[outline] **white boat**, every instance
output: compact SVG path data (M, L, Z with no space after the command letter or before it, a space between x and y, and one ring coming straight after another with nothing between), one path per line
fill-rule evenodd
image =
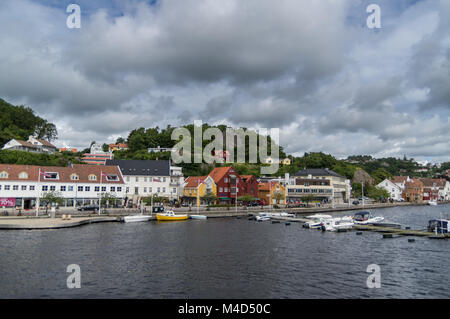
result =
M190 215L191 220L192 219L205 220L207 219L207 216L205 215Z
M271 217L269 216L257 216L256 219L256 221L267 221L271 219Z
M352 217L340 217L342 218L337 218L327 219L323 221L323 225L321 226L322 230L327 231L335 231L346 230L351 229L354 225L354 223Z
M324 221L331 219L332 219L332 216L330 215L317 214L315 215L306 216L307 219L309 219L311 220L303 224L303 227L306 228L314 229L317 228L321 228L323 225Z
M378 216L373 216L370 212L366 211L361 211L363 212L358 212L354 214L353 220L354 224L362 225L366 225L376 223L378 223L384 220L384 217Z
M428 200L428 205L435 206L437 206L437 201L435 200L430 200L429 202Z
M290 217L294 218L295 216L295 214L284 212L283 212L279 214L281 215L279 216L284 217Z
M122 221L126 223L135 222L144 222L149 221L152 217L153 216L145 215L132 215L130 216L126 216L122 217Z

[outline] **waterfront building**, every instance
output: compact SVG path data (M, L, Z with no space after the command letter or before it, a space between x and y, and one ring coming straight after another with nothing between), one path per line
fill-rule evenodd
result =
M217 167L212 170L209 175L214 181L217 186L217 195L219 203L223 203L234 204L237 197L245 195L245 186L241 178L234 168L230 166L231 167Z
M253 175L240 175L241 179L243 183L243 194L239 194L238 198L239 197L244 195L248 195L254 197L256 198L254 199L258 199L258 182L255 176Z
M409 181L405 182L405 188L403 193L403 197L405 201L410 202L421 203L423 200L423 194L424 184L419 179L415 179L411 178L413 179L409 179Z
M2 149L5 150L14 150L31 152L38 153L43 153L52 154L56 153L57 149L53 144L49 142L42 139L38 139L30 135L28 139L29 140L25 141L14 139L11 140L4 145Z
M74 207L78 206L98 204L100 193L116 198L120 205L124 196L124 182L118 166L105 167L74 164L68 167L37 166L27 165L0 164L0 202L10 207L17 207L23 209L31 209L35 206L37 196L41 198L47 193L54 192L60 195L64 201L61 207Z
M301 201L302 197L309 196L314 196L316 200L325 201L331 201L336 204L348 203L351 189L350 182L346 177L342 176L327 168L323 169L307 169L299 171L289 178L288 193L288 201L293 203Z
M196 206L209 203L208 201L202 198L203 197L208 194L211 194L217 197L217 186L214 181L210 176L189 176L184 182L184 187L182 193L182 202L188 204Z
M388 179L385 179L377 185L378 188L382 188L389 192L390 196L390 198L394 200L399 201L402 199L403 188L392 180Z
M178 200L182 193L183 182L184 180L181 167L172 166L170 160L107 160L105 165L119 166L121 172L123 176L126 185L125 192L127 199L136 204L143 198L153 196L164 197L173 200Z
M446 180L442 179L423 178L419 179L421 180L424 186L423 187L423 200L426 201L434 200L437 201L444 200L445 198L445 194L444 190L445 188Z
M259 199L265 202L265 204L285 204L286 194L285 188L280 182L276 181L271 181L267 182L260 182L258 185L258 195Z

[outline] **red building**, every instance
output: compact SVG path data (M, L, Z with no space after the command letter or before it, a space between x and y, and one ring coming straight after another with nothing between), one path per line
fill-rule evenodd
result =
M227 203L234 204L236 197L242 196L244 193L244 188L245 186L240 177L233 167L217 167L212 170L209 175L213 179L217 186L217 195L219 203ZM238 191L236 193L236 186Z
M247 195L254 196L252 197L258 198L258 182L254 175L242 175L241 178L244 184L244 194Z

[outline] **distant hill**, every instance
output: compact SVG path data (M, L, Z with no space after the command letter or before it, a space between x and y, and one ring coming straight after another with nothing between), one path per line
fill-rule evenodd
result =
M57 139L57 131L55 125L36 115L32 109L28 107L20 105L21 106L15 106L1 99L0 100L0 147L10 140L13 139L27 140L30 135L34 135L38 138L44 139L50 141Z

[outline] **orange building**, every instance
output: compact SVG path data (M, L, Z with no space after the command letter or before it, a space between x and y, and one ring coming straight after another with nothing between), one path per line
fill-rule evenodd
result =
M273 204L284 204L285 202L285 187L278 182L272 181L274 182L262 182L258 184L258 195L259 199L264 201L265 203L270 205Z
M405 188L403 194L403 198L408 202L415 202L419 203L423 201L423 192L424 186L423 182L418 179L412 179L409 181L405 182Z

